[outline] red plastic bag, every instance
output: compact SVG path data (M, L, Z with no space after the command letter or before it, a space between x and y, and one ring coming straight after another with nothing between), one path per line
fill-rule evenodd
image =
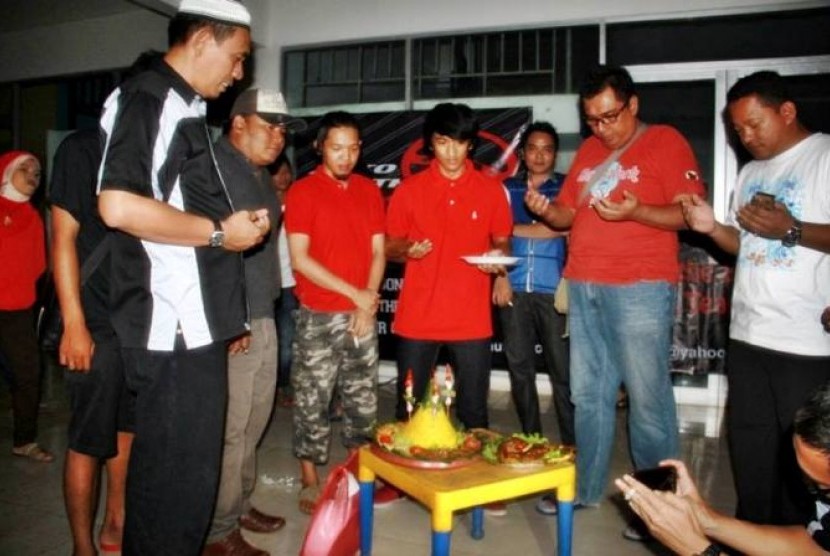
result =
M357 461L356 451L344 462L333 469L329 474L308 527L301 551L299 556L352 556L359 551L360 543L359 502L359 486L355 476Z

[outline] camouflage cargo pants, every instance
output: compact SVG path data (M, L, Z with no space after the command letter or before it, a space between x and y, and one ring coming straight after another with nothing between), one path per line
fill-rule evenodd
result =
M342 402L344 419L341 437L343 444L348 448L358 447L371 437L377 414L377 387L379 358L377 333L376 328L357 342L347 330L350 313L316 312L302 306L297 314L291 375L295 404L293 415L293 451L297 458L310 460L319 465L325 464L328 459L331 431L331 425L328 412L334 389L338 389Z

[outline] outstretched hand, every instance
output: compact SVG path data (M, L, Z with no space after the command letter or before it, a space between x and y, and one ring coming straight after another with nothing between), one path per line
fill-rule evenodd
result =
M602 219L608 221L625 221L634 219L634 215L639 206L639 200L634 194L626 190L623 193L623 200L619 202L615 202L606 197L595 201L593 207Z
M529 211L538 216L542 216L551 203L548 197L536 191L529 188L524 197L524 201Z
M684 218L689 229L703 234L710 235L715 231L716 223L713 207L710 205L697 194L693 194L689 196L684 196L680 198Z

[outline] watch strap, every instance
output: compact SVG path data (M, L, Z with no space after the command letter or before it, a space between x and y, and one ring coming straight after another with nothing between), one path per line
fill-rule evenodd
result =
M695 554L692 556L718 556L722 554L721 548L716 544L712 543L701 552Z
M793 218L793 224L790 229L786 232L785 236L781 240L782 244L787 247L792 247L798 244L801 240L802 232L803 228L803 224L800 220Z

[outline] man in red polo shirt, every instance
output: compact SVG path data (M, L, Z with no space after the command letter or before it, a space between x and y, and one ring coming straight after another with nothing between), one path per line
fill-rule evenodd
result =
M385 267L383 202L377 186L371 180L352 173L360 154L360 131L356 118L345 112L330 112L322 118L315 145L323 162L307 177L295 183L286 196L285 222L292 265L296 279L296 292L300 305L297 316L291 382L295 393L293 451L300 461L303 487L300 493L300 510L311 514L318 498L320 482L316 466L327 463L331 430L327 411L336 385L339 390L344 416L342 442L351 452L369 439L376 421L377 399L378 345L375 317L378 304L378 291Z
M473 266L462 260L463 256L508 253L512 222L507 196L502 184L476 170L469 159L478 133L478 124L471 109L464 104L437 104L425 117L423 132L424 149L433 159L427 169L403 182L396 190L390 202L387 219L387 257L406 262L403 286L399 297L393 329L398 336L398 389L396 418L406 418L403 390L406 373L412 369L416 400L422 397L441 346L446 347L456 373L457 417L466 428L488 426L487 400L491 365L491 273L505 272L502 266Z

